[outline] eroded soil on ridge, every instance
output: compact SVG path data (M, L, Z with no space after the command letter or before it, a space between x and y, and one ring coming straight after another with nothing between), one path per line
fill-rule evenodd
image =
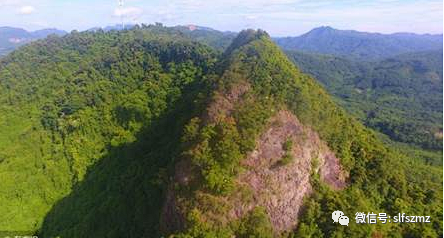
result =
M320 173L321 179L335 189L345 188L345 177L341 169L339 161L314 131L302 125L296 117L289 111L283 110L271 119L269 127L261 136L256 145L256 149L249 154L242 164L247 168L245 172L239 176L238 181L251 192L249 202L245 201L245 194L239 194L232 198L234 205L230 215L234 218L242 217L247 212L258 206L264 206L277 233L278 232L294 228L297 223L297 218L303 202L303 198L312 192L312 187L310 183L310 175L313 170ZM288 140L293 140L293 145L291 151L292 161L284 165L281 161L286 152L283 145Z
M227 224L231 221L241 218L257 206L264 207L277 233L295 228L302 206L304 197L309 196L313 190L310 179L312 173L319 173L321 180L328 184L332 189L343 189L346 185L346 176L341 168L340 161L320 138L316 132L305 126L290 111L282 110L269 120L269 124L256 143L255 149L242 161L241 166L245 169L236 178L237 190L228 196L215 196L202 191L196 191L194 197L198 206L202 211L204 219L218 223ZM167 194L167 200L162 212L162 229L168 231L184 229L185 221L183 211L188 209L178 204L186 204L187 199L177 197L173 189L175 183L186 186L193 176L193 170L189 161L183 160L176 163L174 181L169 188ZM213 123L223 119L231 114L235 104L239 103L243 95L250 89L250 85L246 83L239 83L225 91L214 95L213 99L203 117L207 123ZM223 207L228 208L228 213L215 210L213 206L205 205L209 199ZM285 151L284 144L287 140L292 140L292 146L290 151ZM284 163L283 158L286 154L290 154L292 159Z

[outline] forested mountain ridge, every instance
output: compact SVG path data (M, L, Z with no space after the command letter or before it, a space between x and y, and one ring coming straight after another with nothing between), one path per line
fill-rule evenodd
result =
M335 34L352 35L372 39L380 45L387 44L387 38L395 36L408 42L410 36L419 40L411 42L414 46L404 50L411 51L420 50L412 53L396 54L397 50L393 51L390 47L384 50L384 55L390 54L394 56L369 62L369 58L359 58L353 57L353 52L346 53L344 57L315 53L308 48L304 51L294 50L284 50L288 57L304 72L312 75L321 82L327 91L336 97L337 101L349 111L359 118L368 126L388 136L392 140L428 150L438 151L442 146L441 136L442 126L442 83L442 44L435 43L443 40L441 35L418 35L407 33L389 35L366 33L351 31L341 31L328 27L313 29L312 33L318 31L329 32L322 41L323 47L328 48L337 41ZM204 28L197 28L198 30L191 30L185 26L177 28L187 35L200 42L222 50L231 42L234 36L230 33L226 33ZM427 152L423 159L436 164L442 164L440 154L432 155ZM364 46L357 46L357 50L371 54L375 48ZM306 44L315 44L320 40L312 36L306 39ZM279 44L283 38L272 38ZM429 47L439 49L435 50L423 51ZM282 49L286 49L285 44L281 44ZM196 32L197 37L192 36L194 31Z
M212 28L194 25L178 25L170 28L182 33L186 36L191 38L195 41L208 45L217 50L222 51L228 47L237 34L236 32L224 31L224 32L212 29ZM125 29L130 30L137 25L131 24L122 25L107 26L103 28L97 27L86 30L93 32L102 30L103 31L121 30ZM164 25L161 23L155 23L155 25L160 27Z
M442 50L411 53L401 55L374 62L366 62L354 61L334 56L304 53L296 51L285 51L289 58L305 72L315 76L331 94L337 97L339 102L349 111L356 115L368 126L390 136L393 140L410 143L427 149L438 150L442 149L442 140L435 135L442 130L442 92L443 86L442 79L443 75L442 66Z
M118 178L137 169L146 176L145 189L153 189L147 194L138 192L134 186L143 186L136 179L132 182L125 179L125 186L135 200L139 195L141 202L149 201L148 195L153 197L160 196L156 183L160 165L165 167L169 160L159 160L160 153L171 153L175 150L166 143L179 137L167 133L175 123L180 124L179 118L188 115L170 116L175 120L159 119L173 113L174 104L179 107L179 101L194 100L196 86L201 94L205 92L205 86L198 86L202 80L212 76L210 70L216 56L211 49L183 38L179 32L161 28L146 30L124 31L120 32L72 33L65 37L51 37L45 40L34 42L10 54L0 61L0 127L3 132L0 137L1 212L6 215L0 221L1 230L20 231L38 230L41 226L45 215L56 201L67 195L82 181L95 175L85 176L92 165L102 161L112 171L105 171L95 183L111 178L111 173ZM88 195L100 198L102 206L109 206L109 211L121 212L122 220L143 222L147 214L141 214L132 218L123 216L125 213L133 215L138 208L136 203L120 200L123 194L114 190L118 184L110 181L107 186L112 190L102 189ZM135 157L115 155L121 151L141 155L144 147L132 150L121 149L135 142L151 141L156 133L161 133L163 139L154 143L165 143L151 147L158 148L151 164L147 159L147 165L133 168ZM92 197L73 215L91 210L89 206L100 207ZM56 220L74 227L73 219ZM80 216L78 218L93 223L94 217ZM120 201L122 210L109 204ZM177 109L187 111L187 103L183 102L184 107ZM161 206L160 198L158 203L152 202L152 206ZM134 206L132 210L124 205ZM122 162L116 159L129 159ZM97 233L102 230L95 228Z
M276 43L286 50L293 50L335 55L338 56L367 61L379 60L385 58L395 56L400 54L421 51L442 49L443 39L443 34L440 35L404 33L385 34L361 32L349 30L339 30L329 27L318 27L300 36L294 37L287 37L275 38Z
M4 132L0 136L0 209L5 218L0 220L0 230L33 230L41 237L156 237L168 235L175 237L233 237L354 236L380 236L395 234L417 237L442 235L442 174L440 168L425 165L385 147L375 135L341 109L312 77L301 73L263 31L243 31L223 54L196 42L177 30L158 26L146 26L122 31L72 33L64 37L53 37L32 43L10 54L0 61L0 129ZM312 188L303 201L304 212L294 221L287 221L291 226L282 230L276 221L276 211L266 205L246 209L233 219L227 221L226 216L212 216L225 213L234 203L219 203L220 199L242 191L235 201L250 205L249 198L261 196L239 186L243 174L250 172L257 177L262 176L254 158L255 150L262 151L260 138L268 138L268 131L292 132L277 137L279 156L270 160L278 163L268 164L266 170L283 175L299 172L297 164L304 161L304 179ZM331 212L338 209L352 215L356 210L395 213L401 212L432 215L432 224L365 225L351 224L345 228L331 223ZM165 216L163 209L168 206L171 196L182 213L179 229L161 229ZM321 169L325 161L339 162L342 172L327 180ZM183 161L188 161L191 173L178 169ZM180 184L174 178L190 176L190 183ZM265 184L265 188L282 187L280 180L275 184ZM332 152L330 160L314 157ZM307 148L313 148L314 153L299 157ZM328 183L337 179L337 189Z
M62 35L66 34L66 32L61 30L53 29L44 29L36 31L30 32L20 28L6 27L0 27L0 57L12 51L18 47L28 43L34 40L41 39L51 34Z
M228 31L223 32L215 30L210 28L192 25L186 26L177 26L173 28L182 32L192 38L192 39L208 45L218 50L223 51L230 45L232 40L237 36L237 33Z
M413 177L408 178L406 171L413 161L384 147L371 131L367 130L336 106L313 78L300 73L264 32L242 31L224 54L228 59L215 93L205 113L201 117L193 118L186 127L184 138L184 152L176 167L174 179L170 182L174 188L167 193L168 205L174 204L175 209L167 209L170 228L186 229L184 233L178 234L174 237L275 237L279 234L290 237L307 236L335 236L341 234L349 237L390 234L426 234L430 231L404 227L365 227L350 225L350 229L339 229L332 227L329 215L338 205L342 210L368 209L383 210L400 209L395 204L408 197L414 186L401 183L416 183ZM304 164L308 160L299 152L307 150L302 141L311 141L313 137L301 135L282 134L276 142L272 131L280 131L281 126L291 131L291 116L278 119L289 113L295 115L304 125L314 129L339 159L343 172L349 184L343 191L333 190L330 183L341 178L340 171L333 172L329 166L328 173L335 174L332 180L324 180L323 165L333 162L317 150L312 155L310 182L314 189L313 193L304 191L308 184L303 185L303 180L293 180L294 187L287 190L278 190L285 187L285 181L275 180L273 174L287 181L295 179L284 176L295 170L304 175ZM291 189L296 189L299 195L307 194L309 204L299 221L295 234L290 230L280 233L287 223L285 209L297 209ZM278 146L270 151L267 143L277 143ZM280 145L279 155L269 155ZM382 192L376 187L385 187L386 192ZM248 205L251 200L257 205ZM438 171L436 179L441 177ZM414 165L417 169L427 172ZM296 138L305 138L300 141Z

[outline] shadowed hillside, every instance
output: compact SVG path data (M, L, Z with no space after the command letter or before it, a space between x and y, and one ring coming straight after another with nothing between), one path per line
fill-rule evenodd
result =
M5 215L0 221L0 230L32 231L42 237L232 237L382 237L391 235L415 237L442 236L442 168L426 165L385 146L375 134L346 113L330 96L314 78L301 72L272 41L265 31L242 30L223 54L199 43L177 29L150 25L122 31L75 32L63 37L52 37L21 48L0 61L0 157L0 212ZM431 216L431 223L378 224L372 225L351 223L346 227L331 223L331 212L341 210L351 218L357 212L385 212L393 216L399 212Z

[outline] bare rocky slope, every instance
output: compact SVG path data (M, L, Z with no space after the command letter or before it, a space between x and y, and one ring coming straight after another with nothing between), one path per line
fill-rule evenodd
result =
M328 146L310 126L303 124L294 113L272 99L266 96L263 104L269 104L261 110L266 110L267 115L255 136L251 134L254 139L251 149L239 156L239 162L236 166L232 184L235 189L226 192L216 193L207 187L201 187L197 185L199 180L205 179L205 171L202 177L197 174L206 167L195 163L196 158L184 155L175 166L175 172L167 192L166 201L162 213L161 223L165 232L169 232L186 229L190 225L187 219L189 213L198 210L200 219L207 223L228 226L234 221L240 221L256 208L260 207L264 209L272 225L273 232L277 234L294 229L297 225L298 217L303 207L304 198L309 197L313 190L311 176L317 176L333 190L343 189L346 185L347 173L342 167L340 160ZM237 68L235 63L232 63L222 75L219 84L219 88L214 92L206 110L199 121L201 127L229 123L235 123L239 130L240 119L249 107L255 107L260 97L254 90L251 81ZM194 151L199 150L196 157L205 157L200 149L206 143L196 143L190 147Z
M311 194L312 186L310 179L312 174L319 174L320 178L333 189L341 189L345 187L347 175L341 167L339 159L335 155L319 137L317 133L300 122L297 117L287 110L279 110L274 116L270 118L265 129L256 142L255 148L242 160L241 165L244 170L235 180L236 186L241 189L226 196L217 197L217 200L230 208L228 213L221 213L214 211L208 214L207 219L223 220L227 222L241 218L256 207L264 207L276 232L288 231L295 228L298 215L302 209L303 199ZM224 96L216 93L214 102L209 106L207 118L211 121L219 120L223 117L227 117L242 94L250 87L246 84L239 84ZM163 223L165 227L179 229L185 227L185 219L178 208L179 204L175 195L174 190L170 185L163 213ZM187 185L193 176L190 162L185 159L177 163L174 184ZM287 152L284 145L290 141L293 146L288 150L291 161L284 163L283 159ZM212 195L200 191L198 196L202 198Z
M331 221L332 211L340 210L347 214L354 214L358 211L385 211L393 213L407 208L404 204L421 209L421 204L413 200L410 194L415 194L420 188L410 185L418 182L407 175L405 163L401 157L379 141L374 133L363 126L334 103L331 98L313 78L300 72L263 31L242 31L225 52L220 60L211 95L206 103L202 112L188 122L182 135L180 156L175 159L175 165L168 182L168 187L160 221L162 233L174 238L205 237L243 238L300 237L383 237L392 234L411 235L419 238L433 233L431 226L421 227L410 224L397 226L361 226L354 223L347 227L338 226ZM442 210L438 197L435 211ZM432 223L439 226L439 218Z
M252 191L252 198L249 202L241 199L233 201L234 207L231 214L234 219L241 217L256 206L264 206L276 231L287 231L293 229L297 223L297 218L305 197L310 195L312 188L310 177L312 173L319 173L322 180L335 189L342 189L345 185L345 176L341 168L339 160L313 130L301 124L299 120L289 111L281 110L270 121L270 125L260 137L256 147L241 164L247 168L245 172L240 175L237 181ZM282 165L282 158L286 157L285 144L290 140L293 145L289 152L293 160Z

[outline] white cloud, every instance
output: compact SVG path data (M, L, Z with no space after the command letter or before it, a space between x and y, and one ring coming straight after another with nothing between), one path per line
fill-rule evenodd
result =
M36 10L35 9L33 6L27 5L28 6L23 6L19 9L19 13L25 15L27 15L32 13Z
M126 7L122 8L116 8L114 11L114 16L119 17L129 17L134 18L140 16L143 12L144 11L140 8L134 7Z

